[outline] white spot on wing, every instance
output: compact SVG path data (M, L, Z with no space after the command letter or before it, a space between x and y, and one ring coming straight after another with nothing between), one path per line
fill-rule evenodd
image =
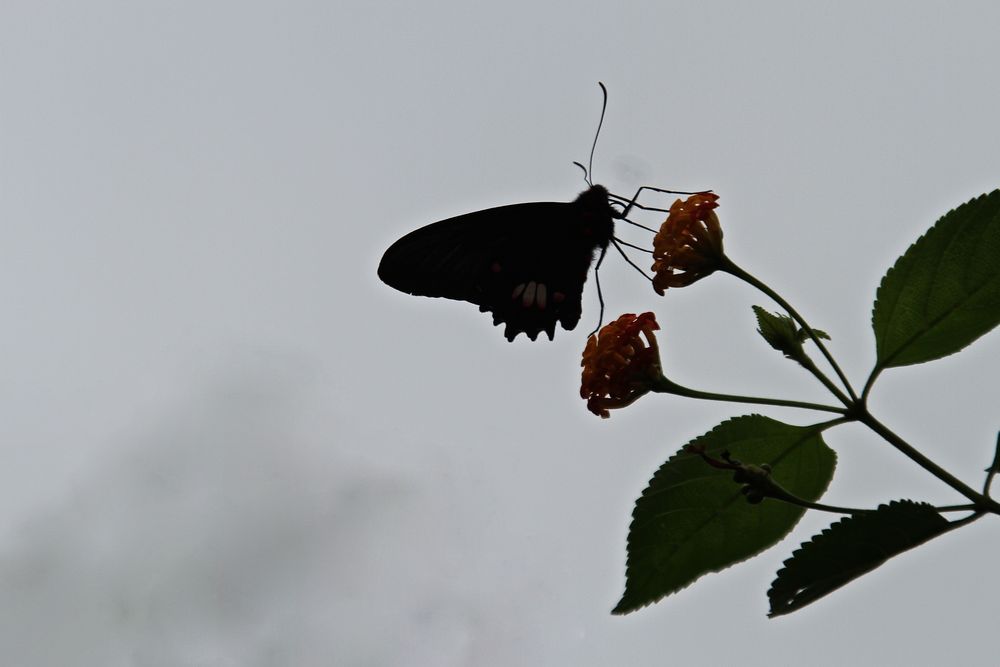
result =
M525 288L522 299L522 304L524 308L529 308L534 304L536 291L536 284L534 281L530 281Z

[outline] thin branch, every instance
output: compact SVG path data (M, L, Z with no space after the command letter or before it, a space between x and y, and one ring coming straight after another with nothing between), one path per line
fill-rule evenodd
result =
M853 420L845 415L849 411L845 408L814 403L791 400L766 398L705 392L685 387L663 377L653 386L652 391L659 393L667 393L692 398L725 402L731 402L807 409L828 412L843 415L842 419L834 420L835 424Z
M866 425L906 456L930 473L973 502L977 508L1000 514L1000 504L983 494L980 494L930 459L876 419L867 409L863 408L856 415L857 420Z
M990 499L990 490L994 478L1000 470L1000 432L998 432L997 441L993 463L985 470L988 473L984 484L983 495Z
M764 283L738 266L729 259L724 257L724 266L722 270L750 284L763 292L781 306L803 329L821 352L837 375L850 396L849 399L838 389L820 372L816 369L813 374L830 389L834 392L845 405L849 406L859 401L848 379L822 341L799 313L777 293Z

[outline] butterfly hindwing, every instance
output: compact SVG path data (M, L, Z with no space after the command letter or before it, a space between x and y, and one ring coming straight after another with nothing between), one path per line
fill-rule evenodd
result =
M595 251L606 247L613 232L612 210L607 203L607 191L596 185L571 203L544 202L519 204L483 210L434 223L414 231L400 239L387 250L379 266L379 277L390 286L410 294L468 301L493 314L494 324L505 323L505 337L512 341L522 331L533 341L542 330L552 339L557 322L570 331L580 319L583 286Z

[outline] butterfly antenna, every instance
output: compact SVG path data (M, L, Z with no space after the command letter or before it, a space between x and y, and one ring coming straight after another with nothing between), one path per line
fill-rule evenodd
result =
M602 91L603 100L602 101L602 108L597 130L596 130L590 153L588 167L588 173L591 179L592 178L593 168L593 161L597 143L603 124L607 107L608 95L607 89L603 83L599 81L599 85ZM592 186L592 181L588 180Z
M653 278L649 276L637 265L630 259L621 247L618 240L614 238L612 238L611 242L629 265L639 272L644 278L653 283ZM602 305L603 307L603 300Z
M603 318L605 305L599 279L599 269L606 253L606 245L602 250L595 267L595 281L598 293L600 307L599 320L597 325L593 331L588 334L588 339L599 331L603 323Z
M593 167L593 161L597 143L604 120L607 105L608 93L606 87L602 82L598 82L601 89L603 97L601 114L590 152L588 166L585 167L582 163L575 161L572 163L582 169L584 173L585 182L591 187L593 187L592 175Z

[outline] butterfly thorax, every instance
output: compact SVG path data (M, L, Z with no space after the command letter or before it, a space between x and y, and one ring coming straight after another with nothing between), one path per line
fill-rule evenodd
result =
M614 231L614 218L617 212L609 205L609 194L607 189L599 185L593 185L587 190L580 194L573 203L579 213L579 232L583 237L591 239L594 247L606 248L609 243Z

